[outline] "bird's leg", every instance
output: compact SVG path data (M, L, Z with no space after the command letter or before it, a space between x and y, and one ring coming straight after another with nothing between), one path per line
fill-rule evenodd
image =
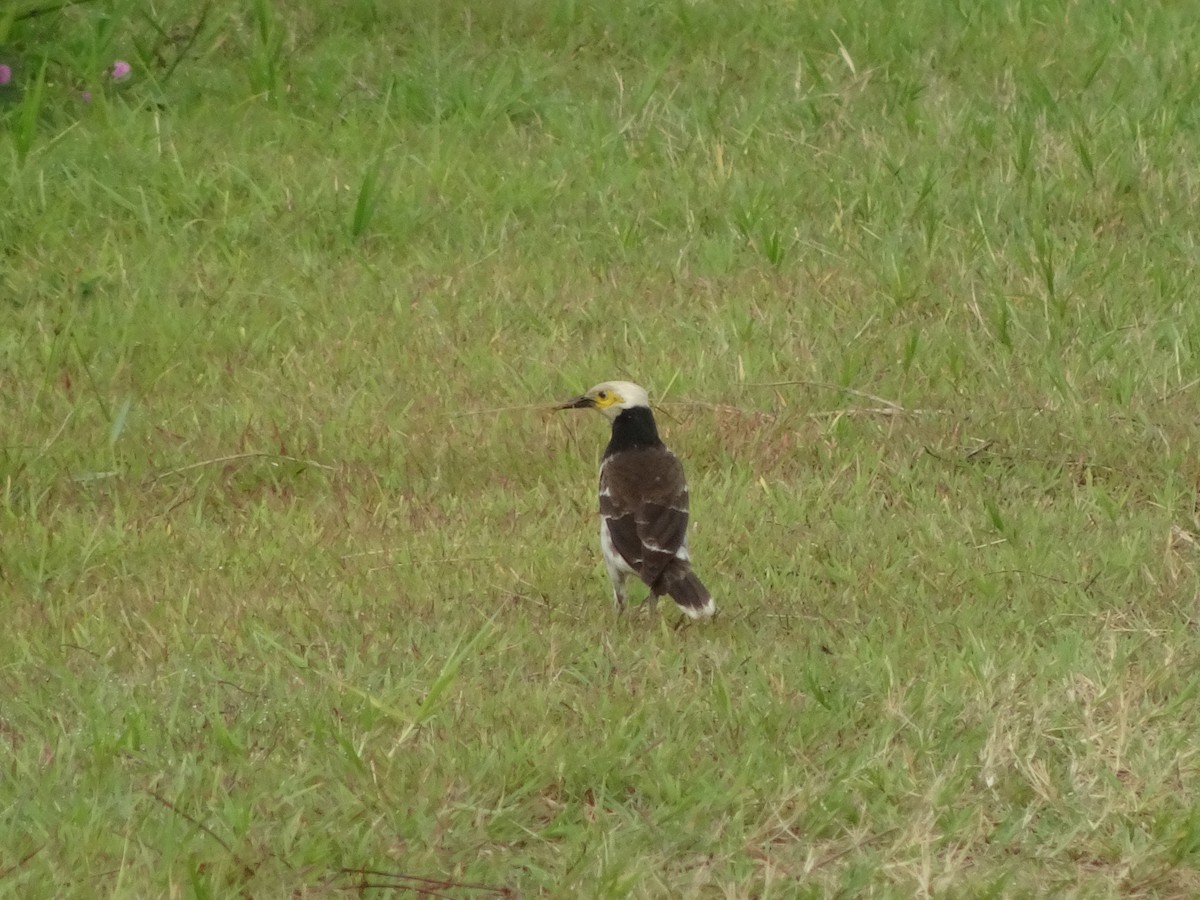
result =
M624 578L618 575L611 578L613 593L614 603L618 616L622 615L625 611L627 590Z
M645 610L647 614L652 614L657 611L658 595L651 591L641 605L643 610Z

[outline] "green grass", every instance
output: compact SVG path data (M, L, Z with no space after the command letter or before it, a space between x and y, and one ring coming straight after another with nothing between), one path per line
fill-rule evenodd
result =
M1195 428L1199 370L1200 24L1188 4L1151 4L1131 17L1107 2L911 3L528 2L193 4L88 3L11 24L15 80L0 100L0 610L0 895L27 897L339 896L364 884L458 896L1192 897L1200 891L1200 672ZM609 377L647 384L693 485L693 557L722 610L713 624L680 627L676 610L616 619L595 542L594 484L604 422L547 407ZM116 57L134 64L133 80L114 86L102 75Z

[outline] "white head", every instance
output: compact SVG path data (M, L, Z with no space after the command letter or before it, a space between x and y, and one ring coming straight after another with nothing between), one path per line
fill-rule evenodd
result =
M637 384L625 381L613 381L598 384L579 397L560 405L557 409L586 408L596 409L610 420L614 419L623 411L636 407L650 407L647 392Z

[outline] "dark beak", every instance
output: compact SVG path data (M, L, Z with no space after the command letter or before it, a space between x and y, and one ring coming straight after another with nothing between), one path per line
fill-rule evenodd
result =
M585 395L570 400L555 407L556 410L562 410L582 408L591 408L595 406L595 401Z

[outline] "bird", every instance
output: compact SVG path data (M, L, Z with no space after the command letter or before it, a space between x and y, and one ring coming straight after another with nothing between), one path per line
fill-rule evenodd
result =
M661 595L668 595L691 620L713 617L717 609L711 594L692 569L688 546L689 492L682 463L661 441L645 389L628 381L609 381L596 385L583 394L557 406L556 410L594 409L611 421L611 438L603 454L599 476L600 543L618 614L625 610L628 578L635 575L650 588L649 602L652 609Z

